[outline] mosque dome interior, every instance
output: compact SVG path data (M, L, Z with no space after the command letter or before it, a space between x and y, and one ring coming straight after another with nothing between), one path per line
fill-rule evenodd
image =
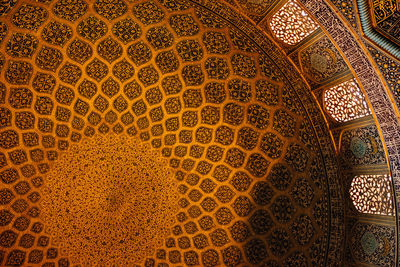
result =
M0 266L282 266L398 266L398 216L400 187L400 2L393 0L15 0L1 0L0 5Z

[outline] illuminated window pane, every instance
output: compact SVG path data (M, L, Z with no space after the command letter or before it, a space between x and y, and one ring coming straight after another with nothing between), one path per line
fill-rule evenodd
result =
M350 196L352 200L354 205L359 212L364 213L386 215L394 215L394 210L391 189L391 177L388 175L358 175L360 176L355 176L352 182L350 190Z
M278 10L272 17L270 22L270 26L276 38L287 44L292 45L296 44L305 38L318 28L318 26L300 6L294 1L289 1Z
M324 97L325 108L332 118L339 122L344 122L363 117L370 114L368 106L363 94L353 78L352 80L344 82L327 90L325 90Z

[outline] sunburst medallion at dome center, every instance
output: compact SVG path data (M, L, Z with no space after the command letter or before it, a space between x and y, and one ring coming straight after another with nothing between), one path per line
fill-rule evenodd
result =
M76 145L60 156L46 178L47 183L43 190L42 213L51 233L55 239L66 247L68 252L76 261L103 264L119 262L123 264L141 261L144 257L149 256L165 236L176 211L174 206L176 193L173 174L167 167L167 163L156 153L151 151L146 145L142 145L139 140L110 135L106 137L99 136Z

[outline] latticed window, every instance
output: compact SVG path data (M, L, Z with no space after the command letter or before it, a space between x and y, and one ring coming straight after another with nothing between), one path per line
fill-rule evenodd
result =
M364 213L386 215L394 215L394 211L392 195L391 184L391 177L388 175L360 175L354 177L351 186L349 193L354 205L359 212Z
M324 95L324 99L325 107L326 111L330 114L332 118L339 122L344 122L363 117L367 115L371 114L364 96L361 90L357 84L354 79L352 79L325 90Z
M294 1L289 1L279 9L272 17L270 23L270 27L276 38L285 43L291 45L295 45L301 41L313 32L319 27L304 10Z

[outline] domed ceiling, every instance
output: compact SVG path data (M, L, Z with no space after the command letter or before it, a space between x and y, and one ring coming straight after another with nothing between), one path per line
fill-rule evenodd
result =
M7 266L43 264L47 266L90 265L203 265L320 266L340 260L343 227L340 213L341 199L332 144L319 108L295 69L283 56L277 46L242 17L221 3L164 0L127 2L103 0L93 2L81 0L60 0L56 1L9 1L0 8L1 65L0 180L0 263Z

